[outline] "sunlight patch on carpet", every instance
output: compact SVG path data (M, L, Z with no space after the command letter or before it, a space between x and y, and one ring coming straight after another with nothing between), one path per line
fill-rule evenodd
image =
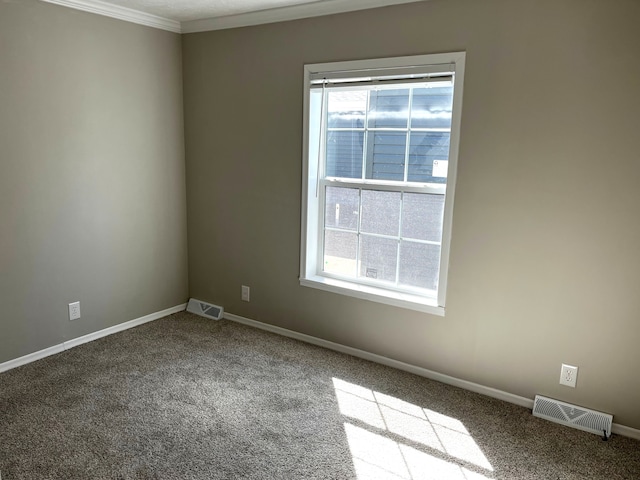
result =
M343 423L358 479L411 480L435 479L444 480L489 480L493 468L463 424L459 420L382 393L374 391L333 377L335 392L341 414L350 419Z

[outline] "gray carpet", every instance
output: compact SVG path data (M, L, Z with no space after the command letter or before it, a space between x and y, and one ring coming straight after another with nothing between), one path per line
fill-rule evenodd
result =
M217 322L181 313L89 343L34 363L0 374L0 470L3 480L30 479L426 479L640 479L640 442L616 435L604 443L599 437L534 418L529 410L372 363L224 320Z

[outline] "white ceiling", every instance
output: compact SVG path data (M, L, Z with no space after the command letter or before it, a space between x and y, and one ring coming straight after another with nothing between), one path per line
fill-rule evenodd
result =
M325 0L281 0L109 0L108 3L121 6L177 21L183 22L208 18L234 15L308 3L327 2Z
M182 33L186 33L237 27L297 19L379 7L428 0L106 0L43 0L43 1L166 30Z

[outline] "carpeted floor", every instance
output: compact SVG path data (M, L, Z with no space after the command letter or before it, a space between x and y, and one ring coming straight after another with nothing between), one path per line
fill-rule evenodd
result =
M507 479L640 479L640 442L615 435L606 443L596 436L534 418L529 410L369 362L224 320L217 322L181 313L89 343L34 363L0 374L0 470L2 480L73 479L418 479L456 480Z

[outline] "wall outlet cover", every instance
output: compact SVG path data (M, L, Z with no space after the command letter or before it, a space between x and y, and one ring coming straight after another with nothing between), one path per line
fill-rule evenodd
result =
M563 363L561 369L560 384L574 388L576 387L577 376L578 372L578 367L564 364Z
M69 320L73 321L78 319L81 318L80 306L80 302L79 301L77 302L73 302L68 305L69 309Z

